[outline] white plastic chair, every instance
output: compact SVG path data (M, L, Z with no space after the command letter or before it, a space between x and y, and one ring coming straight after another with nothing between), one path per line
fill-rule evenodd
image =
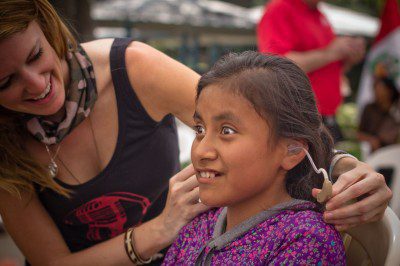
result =
M400 266L400 222L398 218L391 209L389 206L385 212L382 221L362 225L350 229L344 233L343 239L346 250L347 265L355 265L359 266L370 265Z
M389 205L399 218L400 216L400 144L395 144L397 145L392 145L381 148L372 153L368 157L365 161L367 163L376 170L380 168L391 168L394 170L392 178L391 186L390 187L393 193L392 199Z

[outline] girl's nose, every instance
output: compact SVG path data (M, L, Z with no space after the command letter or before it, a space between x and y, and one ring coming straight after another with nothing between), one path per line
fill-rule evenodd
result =
M37 96L41 94L45 89L47 85L45 76L43 74L28 68L23 70L21 74L21 78L24 84L24 91L30 96Z
M192 160L195 159L202 161L207 160L214 160L218 157L218 153L212 140L205 136L205 137L200 140L195 140L192 147Z

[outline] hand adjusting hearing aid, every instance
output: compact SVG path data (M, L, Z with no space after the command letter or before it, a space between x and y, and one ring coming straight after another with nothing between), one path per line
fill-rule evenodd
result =
M303 149L306 154L308 159L311 164L314 171L319 174L322 173L324 177L324 181L323 184L322 189L317 195L317 201L320 203L326 202L332 195L332 183L328 176L328 175L325 169L321 168L317 169L311 156L307 150L304 147L298 146L289 145L288 150L290 153L295 154L299 153Z

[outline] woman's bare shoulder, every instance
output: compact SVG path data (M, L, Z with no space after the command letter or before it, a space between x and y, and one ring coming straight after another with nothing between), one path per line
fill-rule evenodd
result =
M108 39L101 39L88 42L84 43L81 44L84 49L92 60L105 60L109 61L109 53L114 39L110 38Z
M111 47L114 39L102 39L80 44L83 48L89 57L93 65L96 81L97 88L100 94L101 94L103 90L110 87L111 81L110 63L109 56Z

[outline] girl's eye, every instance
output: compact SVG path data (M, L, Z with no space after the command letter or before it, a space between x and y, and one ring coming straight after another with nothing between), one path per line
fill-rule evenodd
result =
M0 91L6 90L9 86L11 83L11 77L8 78L3 82L0 83Z
M224 135L228 135L235 134L236 132L236 131L229 127L223 126L225 127L222 127L221 133Z
M200 125L196 125L195 127L194 125L194 130L196 134L197 135L201 135L205 133L205 131L204 127Z
M30 63L31 62L35 61L39 59L43 53L43 48L40 48L38 52L30 59Z

